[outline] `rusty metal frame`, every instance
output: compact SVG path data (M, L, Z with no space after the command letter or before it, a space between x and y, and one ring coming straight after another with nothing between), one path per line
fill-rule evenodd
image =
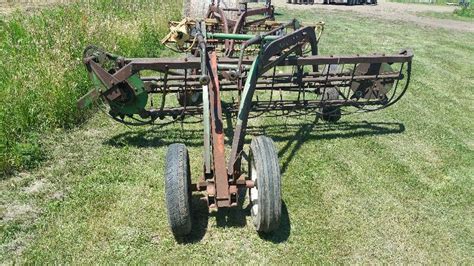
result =
M245 178L241 170L240 161L250 112L289 111L305 110L312 112L326 106L338 107L349 106L360 108L371 106L384 109L398 101L405 92L409 83L413 53L409 50L404 50L397 54L391 55L380 54L349 56L318 56L318 44L313 27L304 27L281 37L266 38L265 33L241 43L243 54L249 45L261 45L260 53L255 57L232 57L232 52L227 56L219 57L211 43L227 43L229 49L233 47L229 42L243 37L220 40L208 38L205 32L197 37L201 56L178 59L174 58L124 58L108 53L104 55L117 64L115 71L111 72L101 66L95 55L83 58L88 70L100 83L104 90L96 92L108 101L113 101L121 96L121 91L117 89L117 85L128 80L132 76L144 70L150 70L164 74L160 76L144 76L140 78L147 90L147 94L163 94L162 102L160 108L149 108L139 115L152 121L165 117L204 116L203 123L205 129L209 125L209 131L204 130L205 149L204 172L198 183L192 185L194 191L206 191L209 207L231 207L237 205L238 198L237 191L239 187L253 187L253 183ZM264 90L294 93L301 93L302 88L311 88L312 93L319 95L329 88L334 89L343 95L343 87L348 94L354 82L372 80L388 82L397 82L402 79L406 79L405 87L389 99L364 99L352 98L348 95L338 99L299 99L295 100L261 101L254 97L254 91ZM165 107L164 101L166 94L182 92L184 86L185 91L202 93L204 106ZM229 159L226 164L223 117L223 110L236 114L236 122ZM372 64L401 64L400 69L392 72L357 74L354 66L365 63ZM241 93L237 103L223 103L221 94L228 91L236 91ZM330 65L354 65L352 73L324 71ZM268 74L269 70L284 66L291 66L298 69L297 72ZM310 44L310 55L302 56L303 45ZM227 69L234 69L240 71L234 80ZM119 121L125 121L121 117L113 117ZM212 12L221 12L217 6ZM402 69L408 75L403 77Z
M248 31L244 29L251 25L261 25L270 20L274 20L274 6L268 3L265 7L259 8L248 8L246 3L241 3L245 8L233 9L222 9L218 6L214 4L210 5L206 16L207 18L216 17L220 23L224 33L232 33L236 34L241 33L247 33ZM225 49L224 56L231 56L234 52L235 40L225 40ZM236 20L231 19L226 16L226 11L238 11L238 16ZM248 20L251 16L264 15L263 18L256 19L249 21Z

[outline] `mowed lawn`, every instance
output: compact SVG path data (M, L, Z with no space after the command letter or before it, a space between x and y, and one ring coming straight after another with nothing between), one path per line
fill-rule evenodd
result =
M2 206L0 262L70 263L198 263L366 263L474 263L474 193L473 188L474 166L474 34L419 27L403 22L398 23L361 17L349 12L279 10L281 21L294 16L306 22L326 21L326 29L320 43L320 54L347 54L380 52L395 53L402 48L412 48L415 52L412 81L408 93L397 105L380 112L347 116L334 125L315 120L313 116L294 118L260 118L252 120L250 134L264 134L273 138L277 147L283 176L283 222L279 231L272 235L260 235L255 232L244 202L243 211L239 209L207 214L206 205L196 196L193 201L195 226L192 236L177 244L168 228L164 198L164 159L168 145L175 142L185 143L189 147L194 180L202 173L202 133L200 124L174 124L163 127L129 128L114 122L100 112L79 128L64 132L60 130L42 139L49 160L30 172L23 172L0 181Z

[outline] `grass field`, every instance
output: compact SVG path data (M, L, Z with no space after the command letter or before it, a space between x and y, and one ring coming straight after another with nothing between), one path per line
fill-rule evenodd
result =
M38 140L47 159L33 170L21 172L0 181L0 215L1 262L72 263L82 264L111 263L176 263L180 262L225 263L387 263L474 263L473 183L474 169L474 113L472 92L474 88L474 34L416 27L408 23L361 18L350 12L280 11L282 20L295 16L305 21L324 20L327 26L320 45L322 54L347 54L375 52L397 52L400 48L411 47L415 53L412 84L405 98L394 107L380 112L346 117L334 125L314 121L314 117L288 118L259 118L251 122L252 134L265 134L273 138L278 149L283 176L283 224L274 235L257 235L246 210L233 210L207 215L206 208L198 196L193 200L195 225L192 236L180 244L175 241L168 228L164 200L163 175L166 146L174 142L184 142L190 150L192 169L195 179L202 169L201 126L175 124L160 128L128 128L113 122L98 112L79 127L45 134ZM129 43L140 39L127 33L139 34L141 28L130 25L118 30L121 34L107 36L102 44L114 50L113 41ZM134 43L129 45L138 49L116 49L127 55L139 54L149 43ZM111 26L106 23L93 24L96 30L106 32ZM70 69L76 75L86 78L86 72L79 67Z
M464 21L473 22L474 20L474 5L469 5L471 6L455 9L453 13L447 12L421 12L417 13L418 15L431 17L443 19L457 20Z
M120 5L111 0L95 1L80 0L73 4L54 6L31 12L14 12L7 15L0 14L0 82L0 153L0 175L8 174L17 169L27 169L33 167L46 156L43 151L39 140L44 132L57 127L70 128L83 121L86 114L77 110L75 106L76 99L88 91L91 85L87 77L83 75L82 52L86 46L93 43L110 49L119 53L131 54L135 56L155 56L162 52L164 47L158 41L167 31L167 21L172 18L180 18L182 1L149 0L122 1ZM154 16L158 12L163 12L162 16ZM36 3L44 3L49 1L36 1ZM60 1L64 3L74 1Z
M462 16L457 15L456 13L440 12L420 12L416 14L420 16L424 16L442 19L457 20L461 21L474 22L474 17Z
M462 8L459 8L454 11L454 15L458 16L459 17L474 19L474 6L471 4L467 6L463 6Z

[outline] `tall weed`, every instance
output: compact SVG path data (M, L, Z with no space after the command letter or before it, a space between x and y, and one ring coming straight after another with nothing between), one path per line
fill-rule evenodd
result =
M148 56L158 56L163 49L158 40L168 31L167 21L171 19L179 19L182 1L152 0L119 1L113 0L81 1L70 4L53 6L32 12L17 11L7 17L0 17L0 172L3 176L16 169L34 166L45 156L41 151L41 135L55 128L72 128L86 119L90 111L81 111L76 108L76 100L91 87L82 63L82 51L88 44L95 44L113 52L133 57Z

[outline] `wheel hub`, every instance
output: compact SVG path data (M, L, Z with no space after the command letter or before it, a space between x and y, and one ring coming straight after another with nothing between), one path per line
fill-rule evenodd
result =
M250 172L251 176L251 180L255 183L254 187L250 188L249 192L249 196L251 204L251 211L252 217L257 217L259 209L258 200L258 186L257 184L258 176L255 165L255 162L252 161L251 166Z

